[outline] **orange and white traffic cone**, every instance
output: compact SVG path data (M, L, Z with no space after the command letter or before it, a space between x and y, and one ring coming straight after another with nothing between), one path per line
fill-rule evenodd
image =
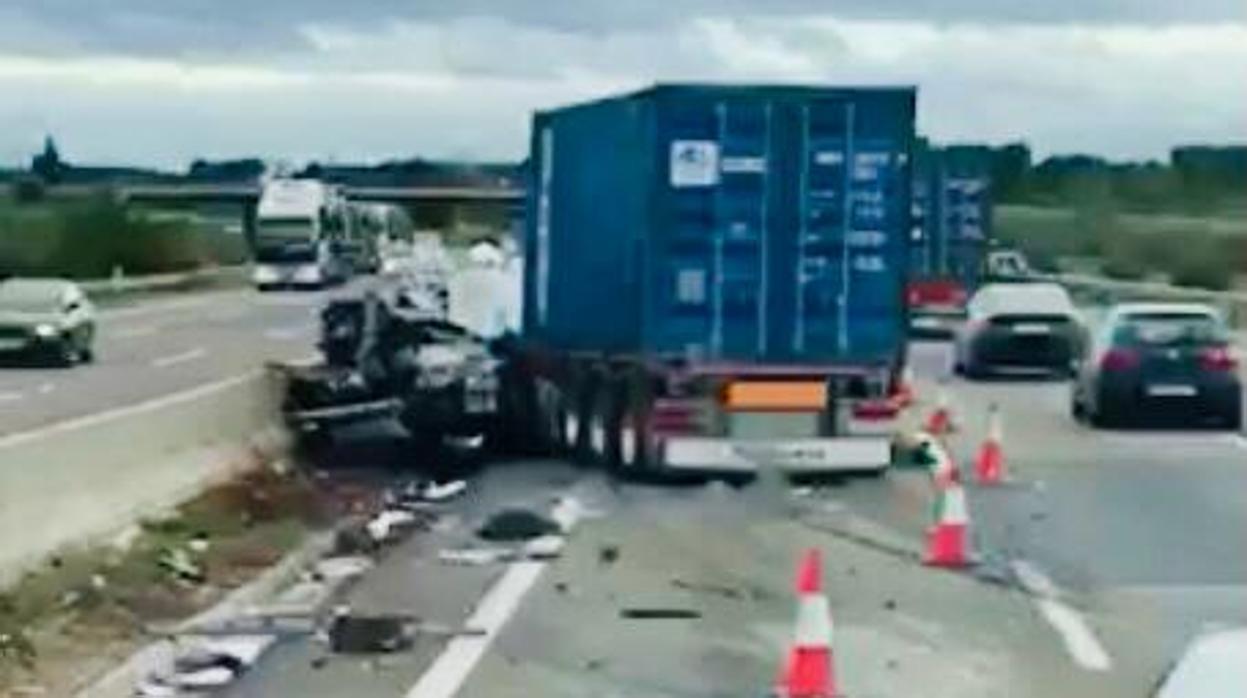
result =
M938 393L936 409L931 413L926 422L924 430L936 436L942 436L952 431L953 426L947 388L941 387Z
M816 549L809 549L804 554L797 570L796 590L798 601L795 637L778 677L774 694L778 698L833 698L839 694L836 689L832 643L832 628L829 602L822 590L822 569L820 552Z
M975 468L978 483L986 485L994 485L1002 483L1005 478L1002 444L1002 419L997 406L993 404L990 408L988 418L988 434L979 451L976 459Z
M936 523L927 533L927 548L924 560L925 565L952 568L964 568L972 562L968 548L969 518L964 489L960 484L954 484L942 492L940 511Z

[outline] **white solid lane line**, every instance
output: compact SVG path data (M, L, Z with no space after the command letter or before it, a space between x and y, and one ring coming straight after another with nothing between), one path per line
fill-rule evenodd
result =
M55 385L51 383L44 383L37 387L38 394L45 395L50 393L55 390Z
M290 341L300 339L310 335L315 326L308 324L302 324L291 326L268 329L264 333L265 338L272 340L283 341Z
M0 392L0 404L6 404L21 401L25 396L23 393L14 391L9 391L5 392Z
M1040 613L1057 632L1074 662L1084 669L1095 671L1108 671L1112 666L1111 658L1081 614L1077 611L1059 600L1060 593L1055 584L1033 564L1024 560L1014 560L1011 566L1019 582L1034 598L1036 607Z
M455 696L506 623L518 608L523 598L536 582L549 563L542 561L519 561L509 565L505 573L488 591L465 622L465 627L482 630L482 635L457 637L451 640L434 662L406 694L406 698L451 698ZM578 502L571 497L562 499L560 504L550 516L561 525L565 534L571 530L583 512Z
M175 365L198 359L207 355L206 349L200 347L177 354L163 357L153 360L151 365L156 368L164 368Z

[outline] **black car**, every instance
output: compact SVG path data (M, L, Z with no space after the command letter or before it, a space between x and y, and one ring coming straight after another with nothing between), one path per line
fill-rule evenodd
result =
M954 373L973 378L1011 369L1037 370L1062 375L1071 374L1085 347L1085 332L1078 313L1064 287L1050 283L1000 283L985 286L975 293L967 307L967 320L957 335L954 350Z
M1141 419L1194 424L1214 423L1237 431L1242 426L1242 384L1238 372L1238 360L1225 325L1216 310L1202 304L1124 304L1113 308L1097 337L1093 351L1082 367L1072 392L1071 411L1076 420L1086 420L1097 426L1114 426Z

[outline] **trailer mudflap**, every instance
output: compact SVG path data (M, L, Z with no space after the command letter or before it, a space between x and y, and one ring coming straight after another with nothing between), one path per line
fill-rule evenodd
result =
M672 470L693 470L701 472L755 472L764 468L774 468L793 473L877 471L887 468L891 460L891 439L883 435L874 436L794 439L743 439L685 436L667 437L664 441L664 466Z

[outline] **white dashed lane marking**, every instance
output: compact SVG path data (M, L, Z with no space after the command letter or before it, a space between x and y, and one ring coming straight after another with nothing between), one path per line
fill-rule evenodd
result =
M202 358L207 355L207 349L200 347L177 354L158 358L152 361L152 366L156 368L165 368Z

